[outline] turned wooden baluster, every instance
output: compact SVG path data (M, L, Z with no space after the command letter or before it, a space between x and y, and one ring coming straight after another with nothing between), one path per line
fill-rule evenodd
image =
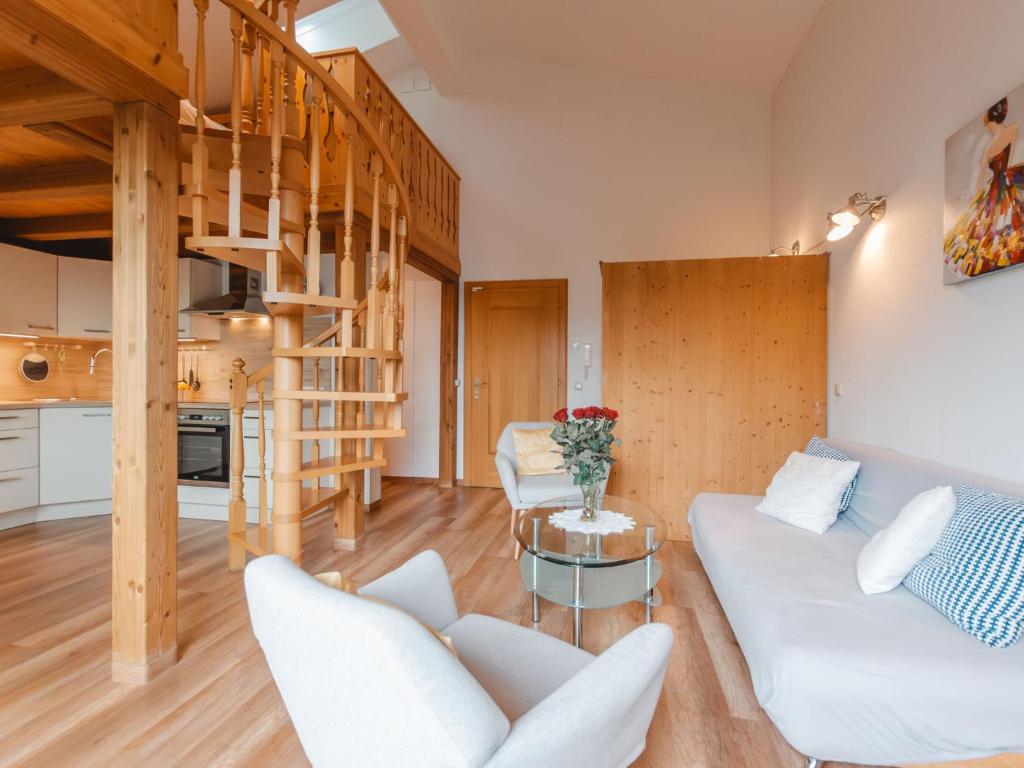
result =
M312 400L312 429L317 431L320 427L321 404L319 400ZM312 386L314 391L320 391L320 377L321 371L319 358L312 358L313 370L313 382ZM319 462L321 456L319 440L313 440L311 446L311 461L315 464ZM320 487L321 478L317 477L314 481L314 488L318 490Z
M196 117L196 138L192 148L192 159L191 180L193 188L192 203L192 234L196 237L206 236L209 232L208 220L207 180L209 159L208 150L205 140L205 92L206 88L205 55L205 23L209 5L208 0L193 0L197 15L196 56L194 82Z
M284 129L287 136L299 136L299 109L296 97L296 82L297 63L293 57L287 56L285 64L285 83L284 100L285 116ZM284 0L286 15L285 32L291 40L295 40L296 34L296 8L299 0Z
M388 289L383 322L383 342L386 349L392 350L396 349L395 342L397 311L396 277L397 273L397 245L398 195L397 186L393 183L388 185L387 198L389 213L388 283Z
M269 123L267 112L268 106L264 93L266 85L265 74L267 43L263 36L256 32L254 93L253 100L255 110L254 133L260 135L265 134Z
M355 268L352 251L353 245L354 204L355 190L355 166L357 123L353 115L347 115L344 124L344 133L346 144L346 167L345 178L343 258L341 266L341 275L342 297L351 299L355 297ZM352 332L353 310L342 310L343 324L341 334L341 346L352 347Z
M257 409L258 472L259 524L260 528L267 528L269 521L268 498L266 458L266 445L267 447L265 420L265 391L266 379L261 379L256 385L257 399Z
M230 497L228 514L229 570L239 570L245 566L245 551L244 540L246 529L246 510L243 481L244 465L243 416L246 401L247 377L244 370L244 360L237 358L232 361L231 392L231 424L230 433L231 437L229 466L230 474Z
M243 26L241 46L241 105L242 129L248 133L254 132L255 124L255 101L253 70L255 30L247 21Z
M396 339L395 346L402 355L395 361L393 385L395 392L402 392L404 383L404 342L403 338L404 328L404 274L408 243L407 238L407 225L406 216L401 216L398 221L398 235L397 284L396 293L398 300L396 323ZM397 403L393 411L390 426L394 428L401 428L403 408L401 403Z
M307 260L306 267L307 283L306 292L313 295L320 295L320 262L321 240L318 221L319 201L321 143L320 136L321 105L323 97L323 86L320 80L314 78L312 90L312 100L310 114L310 128L308 135L310 158L310 221L307 238Z
M271 80L270 84L272 97L271 132L271 190L268 205L268 239L275 240L280 239L281 204L280 195L283 109L283 89L281 80L284 61L284 52L282 46L275 41L271 41ZM267 251L268 291L273 292L278 290L281 268L277 252Z
M232 127L231 152L232 158L228 176L229 188L228 215L228 237L241 237L241 207L242 203L241 168L242 96L242 16L237 10L231 10L230 27L232 39L231 123Z
M381 181L383 173L383 161L379 154L375 152L372 157L371 168L373 183L371 230L371 279L368 291L367 304L367 338L366 345L373 348L380 347L379 321L380 317L380 297L378 288L381 214L380 210L381 188Z

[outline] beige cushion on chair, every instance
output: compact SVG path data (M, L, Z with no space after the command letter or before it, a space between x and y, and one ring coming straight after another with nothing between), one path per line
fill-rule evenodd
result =
M517 470L519 475L541 475L564 474L564 470L559 469L563 460L562 451L550 436L552 429L546 428L518 429L512 429L516 455Z

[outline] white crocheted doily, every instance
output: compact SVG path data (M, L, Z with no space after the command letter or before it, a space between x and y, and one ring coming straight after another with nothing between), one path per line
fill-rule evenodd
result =
M584 521L579 518L583 509L572 509L552 513L549 517L549 523L557 528L571 532L578 532L588 534L612 534L621 533L631 530L635 527L635 520L624 514L607 510L598 510L596 520L590 521Z

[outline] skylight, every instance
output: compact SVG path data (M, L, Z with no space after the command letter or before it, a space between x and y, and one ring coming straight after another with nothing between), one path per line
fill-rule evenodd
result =
M310 52L318 52L343 48L356 48L364 52L397 38L399 34L378 0L343 0L296 21L297 41Z

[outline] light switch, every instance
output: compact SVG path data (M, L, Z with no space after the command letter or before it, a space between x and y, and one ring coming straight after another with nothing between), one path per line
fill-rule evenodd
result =
M833 390L835 397L842 397L842 384L838 382L834 384Z
M578 382L574 382L573 387L575 391L582 391L583 387L582 383L577 381Z

